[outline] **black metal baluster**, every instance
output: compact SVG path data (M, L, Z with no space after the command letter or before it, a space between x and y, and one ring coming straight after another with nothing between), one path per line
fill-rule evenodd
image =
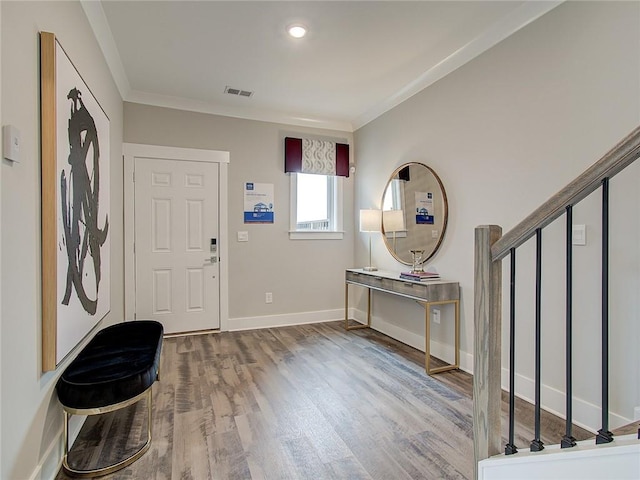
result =
M544 449L544 444L540 438L541 408L541 300L542 268L542 231L539 227L536 231L536 288L535 333L535 429L535 438L530 442L530 451L540 451Z
M516 253L515 248L510 248L510 264L511 268L510 273L510 361L510 378L509 401L509 437L507 445L505 447L505 454L509 455L517 453L517 448L514 443L515 429L515 347L516 343L515 334L515 297L516 265Z
M609 289L609 260L608 256L609 250L609 179L605 178L602 182L602 427L598 432L596 439L596 444L608 443L613 441L613 434L608 430L609 402L608 394L609 378L608 372L609 368L608 361L609 355L608 351L609 321L608 317Z
M569 448L576 445L575 439L572 435L572 235L573 231L572 210L572 205L566 206L566 334L566 411L566 432L561 441L561 448Z

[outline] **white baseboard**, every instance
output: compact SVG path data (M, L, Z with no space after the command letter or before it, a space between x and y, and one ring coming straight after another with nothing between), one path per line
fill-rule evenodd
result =
M601 428L601 411L600 407L583 399L574 397L573 406L573 424L595 433ZM372 318L372 328L421 351L425 351L424 336L408 331L375 315ZM543 409L561 418L565 418L565 393L548 385L542 384ZM534 380L519 374L516 377L516 396L530 403L534 404ZM453 346L431 340L431 354L436 357L446 359L453 359ZM460 351L460 369L469 373L473 374L473 355L469 353ZM631 423L634 419L629 419L610 411L609 418L610 428L616 428ZM509 386L509 369L502 368L502 388L507 391ZM363 323L366 321L366 312L355 310L350 316Z
M340 320L344 320L344 309L329 310L284 314L250 317L230 318L228 322L228 331L236 331L268 328L326 322Z
M264 316L229 319L229 331L235 331L296 325L342 320L344 316L344 309L329 310ZM421 351L425 352L424 336L415 333L404 329L373 314L371 324L372 328L397 340ZM601 412L600 407L580 398L574 398L573 407L573 423L594 433L600 428ZM559 417L564 419L565 403L565 397L564 392L544 384L542 386L543 409ZM534 380L519 374L516 378L516 396L528 402L533 404L534 392ZM431 340L431 355L445 360L454 358L453 346ZM467 352L460 351L460 369L473 375L473 355ZM610 419L611 429L631 423L633 421L610 411ZM361 323L366 323L366 312L352 307L349 311L349 317ZM502 368L502 388L508 390L509 369Z
M601 409L599 406L580 398L574 397L572 407L572 422L576 425L594 433L601 428ZM566 397L564 392L544 384L541 385L541 391L542 403L541 408L561 418L566 418L565 414L566 408ZM516 396L530 403L534 404L535 392L535 384L534 380L520 374L516 374ZM610 411L609 416L610 428L613 429L631 423L634 419L629 419ZM509 370L503 367L502 372L502 387L505 391L509 391Z
M415 333L404 329L379 317L372 316L372 328L399 341L419 350L425 353L425 337ZM454 346L432 340L430 348L432 356L448 361L453 361L454 355ZM460 369L469 373L473 373L473 356L466 352L460 351ZM366 313L358 311L353 318L364 323L363 318L366 318Z
M344 319L344 309L329 310L264 316L231 318L228 323L229 331L236 331L318 323L340 320ZM28 480L53 480L61 466L63 447L63 433L61 429L43 455L41 460ZM372 316L372 328L399 341L424 352L425 348L423 336L404 329L379 317ZM574 398L573 409L574 424L593 432L599 429L601 411L598 406L578 398ZM542 408L564 419L565 397L563 392L543 384L542 395L544 402ZM522 375L516 375L516 395L531 403L534 396L534 381ZM453 346L439 342L431 341L431 354L443 359L453 358ZM73 416L70 423L70 440L72 445L87 417ZM460 369L473 374L473 355L460 351ZM610 412L611 429L630 423L634 421ZM366 323L366 312L351 308L349 312L349 317L361 323ZM505 391L508 387L509 370L502 368L502 385Z
M63 431L61 428L56 434L53 440L41 457L40 461L29 478L29 480L54 480L62 465L62 459L64 452L64 440ZM71 447L76 439L87 417L78 415L71 417L69 425L69 437Z
M229 319L229 331L235 331L307 324L340 320L344 320L344 309L331 310L255 317L248 317ZM424 337L404 329L379 317L372 316L372 328L397 340L421 351L425 351ZM448 359L454 358L454 346L432 341L431 346L432 355L439 358ZM461 369L468 372L472 372L473 356L464 352L460 353ZM366 324L366 312L350 307L349 312L349 318L362 324Z

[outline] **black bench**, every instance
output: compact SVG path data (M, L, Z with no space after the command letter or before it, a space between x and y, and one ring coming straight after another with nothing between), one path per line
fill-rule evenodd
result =
M152 410L152 385L158 377L161 350L163 338L163 327L158 321L131 321L113 325L99 331L64 371L56 385L56 390L64 412L64 445L63 470L73 476L87 477L107 474L128 466L146 452L150 446L151 440ZM144 398L147 400L148 418L147 442L132 455L114 464L90 470L77 470L68 464L69 447L68 430L69 418L73 415L95 415L111 412L131 405Z

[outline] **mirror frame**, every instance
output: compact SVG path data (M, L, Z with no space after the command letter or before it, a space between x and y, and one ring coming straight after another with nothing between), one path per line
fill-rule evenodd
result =
M432 168L420 162L408 162L397 167L391 175L388 180L383 191L380 206L384 205L384 199L387 191L392 181L399 173L402 170L413 165L424 167L433 175L436 180L441 192L444 210L443 215L444 220L440 234L436 244L430 252L426 252L421 264L425 263L435 255L443 242L447 227L448 221L448 201L446 191L440 178ZM382 221L381 228L382 236L386 247L389 253L399 262L405 265L412 265L412 261L407 261L399 257L393 250L386 235L384 228L384 224Z

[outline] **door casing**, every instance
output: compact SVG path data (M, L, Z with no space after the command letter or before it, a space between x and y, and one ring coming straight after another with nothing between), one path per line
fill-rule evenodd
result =
M125 321L134 320L136 295L135 288L135 260L134 241L135 237L134 196L134 170L135 158L147 158L219 163L219 243L218 247L219 257L219 272L220 278L219 285L220 331L228 331L229 306L228 301L229 296L228 287L229 261L228 250L228 167L230 159L230 152L222 151L159 146L128 143L123 143L124 180L124 263L125 283L124 287Z

